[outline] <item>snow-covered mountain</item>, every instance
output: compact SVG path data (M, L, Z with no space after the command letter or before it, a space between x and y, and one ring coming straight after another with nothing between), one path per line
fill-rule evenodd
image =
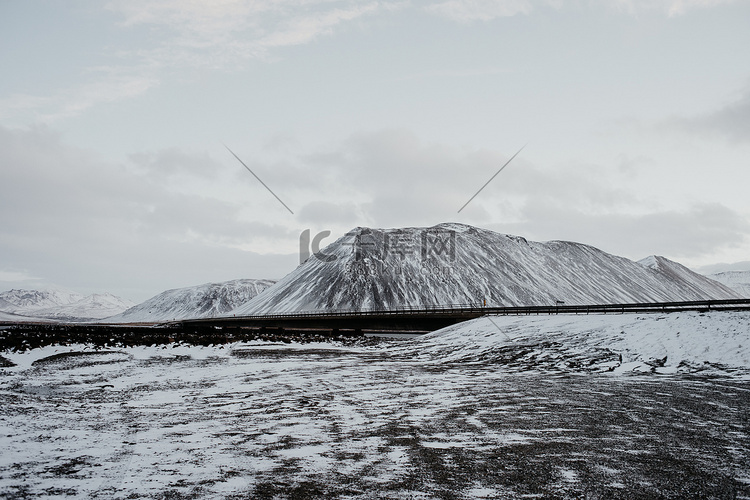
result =
M332 309L358 310L466 304L502 306L550 305L560 301L570 304L592 304L740 298L736 293L695 273L664 271L678 269L665 261L656 269L607 253L585 244L561 241L540 243L461 224L441 224L430 228L382 229L356 228L310 258L276 284L231 313L240 315Z
M725 285L715 280L697 273L678 263L661 256L650 256L639 261L638 263L651 269L661 276L662 280L666 282L671 281L682 282L688 288L699 294L707 294L712 298L741 298L740 296L732 297L727 296L723 297L728 293L738 293Z
M82 321L94 319L99 319L119 313L135 305L132 301L120 298L108 293L85 296L74 292L58 288L47 288L40 290L19 290L15 289L0 293L0 311L32 318L44 318L65 321Z
M0 298L0 311L9 311L15 308L15 306L11 303L2 298Z
M9 307L0 302L0 308L5 311L10 312L28 312L41 309L51 308L63 305L72 304L84 298L84 296L75 292L58 288L47 288L39 290L34 290L14 289L0 293L0 299L11 305Z
M34 314L40 317L74 321L84 319L100 319L112 316L120 313L136 305L132 301L118 297L108 293L94 294L85 297L71 304L67 304L51 308L34 310Z
M725 285L744 297L750 298L750 271L727 271L709 275L708 277Z
M168 290L157 295L117 315L107 318L105 322L124 323L156 322L183 319L213 317L225 314L242 304L247 302L274 283L274 280L258 279L239 279L230 281L217 283L211 283L190 287Z

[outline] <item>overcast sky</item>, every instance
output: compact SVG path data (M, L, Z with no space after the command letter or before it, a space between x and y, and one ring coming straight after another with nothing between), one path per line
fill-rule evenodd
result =
M737 0L449 0L441 2L300 0L246 1L155 0L69 1L0 1L0 289L56 284L84 293L106 290L139 302L165 289L237 278L280 278L297 265L300 232L332 230L324 245L355 226L396 227L461 222L542 241L560 239L583 242L635 260L656 253L694 267L750 260L750 2ZM523 151L459 214L458 210L523 145ZM291 210L293 215L224 148L226 143Z

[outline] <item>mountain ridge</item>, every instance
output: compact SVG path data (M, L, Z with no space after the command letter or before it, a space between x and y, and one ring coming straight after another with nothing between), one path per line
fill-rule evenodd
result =
M14 289L0 293L0 311L11 314L32 319L48 319L78 322L99 319L119 313L135 305L132 301L115 296L109 293L92 294L87 296L57 287L36 290L22 289Z
M708 275L709 278L721 283L746 298L750 298L750 271L727 271Z
M636 262L653 270L659 274L665 279L680 279L684 281L689 288L699 293L705 293L706 291L720 295L729 292L737 293L729 287L714 279L697 273L678 263L661 256L652 255ZM737 298L743 298L738 294Z
M247 302L276 281L265 279L237 279L228 281L202 284L190 287L185 287L167 290L114 316L104 318L101 322L122 323L145 323L186 319L214 317L227 313L242 304Z
M457 223L446 223L431 227L390 229L355 228L311 257L274 285L231 313L239 315L329 310L363 310L462 304L497 306L521 306L548 305L557 303L584 304L670 301L739 298L736 293L676 263L665 267L672 270L684 268L686 272L667 273L602 251L590 245L564 241L534 242L520 236L508 235Z

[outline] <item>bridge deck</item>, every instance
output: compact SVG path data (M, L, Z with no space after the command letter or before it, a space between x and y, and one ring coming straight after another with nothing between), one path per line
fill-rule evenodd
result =
M750 310L750 299L683 302L558 306L510 307L475 307L469 306L379 311L332 311L256 316L211 318L158 323L136 324L36 323L25 322L7 323L0 329L0 349L25 349L60 343L80 343L104 346L119 345L167 344L173 342L184 342L194 344L220 344L258 339L289 341L292 337L304 341L322 337L345 338L370 333L426 333L487 314L506 315L587 314L662 313L681 311L703 311Z
M321 330L344 330L411 331L429 332L464 321L487 315L522 315L642 313L688 311L733 310L750 310L750 299L734 299L728 300L689 301L679 302L611 304L535 306L517 307L482 307L467 305L448 306L428 308L406 308L386 310L339 311L335 310L234 317L211 318L180 321L173 323L184 328L207 326L220 327L241 327L271 329L303 328Z

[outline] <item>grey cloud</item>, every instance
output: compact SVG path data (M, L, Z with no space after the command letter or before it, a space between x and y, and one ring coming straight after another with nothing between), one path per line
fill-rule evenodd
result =
M60 89L51 96L19 94L0 100L0 116L22 118L17 123L41 122L49 123L75 116L97 105L139 96L160 85L160 70L167 68L196 68L227 71L235 71L249 60L268 60L277 48L307 44L321 37L330 36L341 26L369 16L396 8L390 2L375 1L367 3L353 1L331 2L324 0L286 0L270 2L189 2L170 0L111 0L103 7L121 19L120 28L126 30L144 26L151 27L148 38L157 48L125 46L104 48L116 63L112 65L86 68L86 72L94 76L81 86Z
M260 159L252 154L238 150L232 149L243 162L239 162L227 151L228 156L224 161L230 166L233 178L236 182L249 186L257 186L259 190L268 193L265 189L242 164L243 163L283 200L289 200L292 194L296 192L318 189L332 179L330 170L306 164L297 160L294 156L287 158L270 161ZM272 196L269 192L268 196Z
M360 134L346 141L338 152L329 156L340 162L338 175L370 200L368 214L375 219L382 211L420 216L439 215L443 219L455 217L457 212L498 170L513 155L516 145L507 152L483 150L467 152L437 144L423 143L410 132L387 130L368 134ZM510 199L526 198L552 200L561 205L607 208L636 203L634 196L621 187L621 180L631 175L630 171L596 165L571 165L557 170L541 169L528 162L522 153L467 206L478 216Z
M334 224L346 226L354 226L358 221L358 208L353 202L335 203L321 201L309 203L302 207L298 217L300 221L318 224Z
M429 4L424 7L427 12L461 23L469 23L479 21L484 22L499 18L530 14L535 9L542 7L549 7L560 9L565 7L580 8L588 6L595 8L602 3L592 1L586 2L563 0L447 0L441 2ZM656 12L671 17L683 15L690 11L699 9L714 8L724 4L731 4L736 0L618 0L614 2L605 3L607 7L614 11L636 16L643 13Z
M723 4L730 4L735 2L735 0L619 0L614 3L614 7L632 15L636 15L642 12L655 11L660 11L671 17L683 15L692 10L711 8L717 7Z
M620 183L633 174L632 160L619 158L613 166L572 165L556 170L544 170L519 155L459 216L456 212L516 150L516 144L507 153L487 150L467 151L425 142L408 132L390 130L358 134L327 150L272 163L246 158L274 188L298 209L296 217L272 219L255 205L241 206L224 199L170 192L159 177L177 172L201 180L204 163L214 164L212 158L176 151L158 152L138 158L144 171L101 161L86 152L65 146L50 129L11 130L0 127L0 244L5 270L24 269L29 275L55 281L64 286L119 284L120 288L158 291L158 282L164 288L239 277L278 277L293 268L300 223L325 226L317 229L346 229L359 225L388 227L429 225L447 221L469 222L536 239L568 239L592 244L608 251L636 259L655 252L672 258L705 256L718 249L736 247L747 242L750 226L746 218L720 204L701 205L684 212L655 212L643 214L644 204ZM281 254L265 256L240 250L260 241L283 242ZM236 174L258 189L258 197L268 197L268 204L277 204L240 165ZM631 215L634 207L643 215Z
M455 196L455 205L463 196L461 184L465 185L464 192L468 192L473 186L464 174L473 165L463 164L452 149L436 144L423 144L413 133L397 130L385 130L357 134L326 150L316 151L272 162L261 161L249 155L238 153L251 168L275 190L287 195L300 194L308 202L318 202L329 199L345 200L360 205L382 196L395 196L405 200L432 196ZM452 195L446 186L456 190L456 194Z
M50 95L41 97L18 93L0 100L0 116L11 120L21 118L21 122L45 123L51 124L63 119L79 115L88 109L104 103L126 100L139 96L160 85L160 79L142 64L130 67L103 67L89 68L88 71L93 77L82 86L59 89Z
M381 130L356 134L334 146L276 163L276 169L269 169L268 164L258 163L259 169L280 191L294 194L289 202L300 208L297 221L338 227L368 225L383 227L428 225L451 220L484 225L507 221L503 226L523 235L575 239L586 242L602 242L614 250L636 248L637 225L644 224L640 229L657 225L658 217L628 215L654 209L656 201L640 198L638 184L654 165L647 157L620 155L609 165L570 163L545 169L524 158L535 147L531 144L458 215L457 210L509 159L519 145L509 146L507 152L488 150L466 150L421 140L411 132L402 130ZM728 219L701 226L703 232L696 235L680 228L681 234L693 234L695 241L685 241L663 229L645 233L644 242L658 241L664 253L675 254L683 243L692 252L702 252L701 245L725 244L745 231L741 223L733 229L726 224L737 214L727 213ZM662 212L664 227L683 227L680 214L672 214L672 224ZM728 229L726 234L703 234L713 227ZM707 218L711 210L704 209L689 216ZM638 248L655 252L659 249L643 245Z
M176 286L176 282L190 284L203 281L241 277L277 277L292 269L293 259L288 259L290 266L283 273L278 266L281 256L268 256L271 267L265 269L264 256L234 249L252 247L260 240L289 241L289 251L294 252L297 231L272 222L263 213L249 221L241 216L242 207L221 199L170 192L164 184L134 172L125 166L102 161L84 151L65 146L54 132L43 127L30 130L12 130L0 127L0 234L0 248L5 269L24 269L32 275L70 287L99 283L111 291L127 282L132 287ZM231 266L236 264L236 272L230 274ZM240 267L243 257L248 264Z
M487 155L486 165L447 146L422 142L411 132L400 130L382 130L356 134L327 149L305 153L272 162L259 160L248 154L242 156L244 161L289 204L299 208L298 219L303 222L361 225L391 225L405 220L412 224L422 221L434 223L454 216L457 210L497 167L497 162L508 160L500 154ZM243 182L259 184L245 172Z
M232 204L209 198L202 199L192 195L170 195L141 211L138 218L139 223L138 232L145 234L158 234L163 238L200 240L225 245L239 245L244 242L249 242L260 237L284 239L293 238L295 233L284 226L268 222L240 220L237 215L238 209Z
M547 240L554 239L571 240L591 244L610 252L636 259L655 254L676 258L695 258L708 255L718 250L738 247L750 240L750 221L742 215L720 204L708 204L696 205L685 211L663 211L640 215L617 213L588 213L574 209L565 209L557 205L539 203L526 207L524 212L525 221L517 224L495 224L494 229L511 233L518 232L533 239Z
M400 196L404 199L419 199L426 196L447 197L459 200L474 188L472 177L483 176L484 172L480 163L454 149L441 144L423 143L411 132L396 130L385 130L366 134L359 134L347 140L342 146L342 155L347 161L346 166L341 175L361 190L374 196Z
M302 1L290 0L271 2L231 2L215 3L166 0L151 1L131 0L116 0L108 3L107 8L121 17L123 26L155 26L163 29L159 31L165 35L159 48L138 55L159 66L179 66L233 69L246 60L268 58L271 49L308 43L322 36L330 35L339 26L378 12L386 11L394 7L390 2L372 2L366 3L350 1L332 2L325 0Z
M425 9L430 13L444 17L457 22L466 23L474 21L489 21L496 18L503 17L510 17L520 14L529 14L532 9L532 5L530 1L526 0L506 0L502 1L492 0L450 0L428 5Z
M219 235L250 239L254 233L266 236L288 237L287 230L269 223L243 222L238 217L238 207L229 202L212 198L170 192L169 184L149 170L144 176L134 173L124 166L101 161L79 150L62 145L55 133L43 128L27 132L16 130L0 130L0 154L6 167L0 173L3 189L0 203L7 218L3 225L4 230L36 231L41 235L87 239L91 233L104 234L127 232L153 233L161 236L190 231L212 237ZM195 171L204 167L205 154L188 161L189 155L172 151L153 155L170 170L178 168L162 158L177 158L176 164L185 165L192 161Z
M705 275L718 273L722 272L733 271L750 271L750 261L740 261L742 262L728 263L721 263L705 266L695 268L695 271Z
M181 175L188 175L201 177L216 178L220 170L226 169L225 164L218 161L204 152L187 152L174 148L170 148L154 152L141 152L132 154L128 157L133 163L144 170L150 176L163 179L170 176Z
M48 247L42 244L30 245L22 249L12 248L3 248L4 260L28 262L45 280L30 282L0 282L4 287L34 287L42 284L55 284L87 293L107 291L140 302L166 289L241 278L258 278L279 279L292 270L298 263L299 258L295 248L294 253L282 254L260 254L236 249L198 243L187 244L176 241L149 242L134 238L123 240L117 249L109 249L108 253L87 251L84 243L77 247Z
M675 117L666 121L664 125L669 128L675 128L693 134L705 135L707 133L721 136L734 143L750 142L750 86L740 97L732 102L714 111L690 117Z
M358 133L330 148L270 164L247 159L258 174L294 205L303 206L302 221L344 221L341 216L333 216L334 209L330 207L329 216L321 213L326 204L348 204L348 212L357 214L358 220L344 219L359 224L384 225L434 223L459 218L457 212L497 171L517 149L518 145L510 146L508 152L485 150L466 151L441 144L425 142L412 133L404 130L381 130ZM621 159L611 166L573 164L553 169L541 169L525 159L523 152L476 197L460 215L461 219L476 223L489 221L499 213L511 214L520 203L540 200L566 208L609 210L641 204L636 195L624 187L639 171L634 165L644 163L644 159Z

